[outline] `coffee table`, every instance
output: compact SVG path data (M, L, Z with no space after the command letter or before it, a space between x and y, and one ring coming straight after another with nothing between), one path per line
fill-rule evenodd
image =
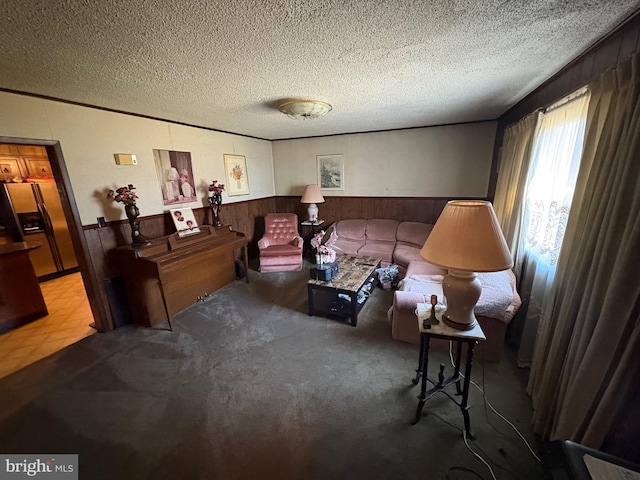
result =
M337 256L338 272L330 281L308 280L308 314L330 317L349 318L352 326L357 326L357 318L369 295L378 283L376 269L380 266L381 258L345 254Z

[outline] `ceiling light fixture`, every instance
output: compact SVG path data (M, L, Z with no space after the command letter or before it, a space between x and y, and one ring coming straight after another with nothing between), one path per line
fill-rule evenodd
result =
M290 117L296 119L310 119L322 116L332 110L332 106L325 102L313 100L291 100L280 105L279 110Z

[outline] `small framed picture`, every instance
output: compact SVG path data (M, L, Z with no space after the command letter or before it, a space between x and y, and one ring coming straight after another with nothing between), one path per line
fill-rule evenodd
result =
M191 208L178 208L169 210L179 236L184 236L200 232L192 210Z
M344 160L342 154L335 154L333 155L321 155L317 156L318 177L318 184L322 190L344 190Z
M229 196L240 195L245 195L250 193L249 189L247 169L245 156L237 155L224 154L224 161L226 180L227 193Z

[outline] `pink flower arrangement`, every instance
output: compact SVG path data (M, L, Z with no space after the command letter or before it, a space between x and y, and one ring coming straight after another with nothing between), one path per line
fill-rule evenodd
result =
M225 189L225 185L223 184L219 184L217 180L215 180L209 185L208 189L211 193L212 192L217 195L221 194Z
M335 261L336 257L336 253L333 247L336 242L338 238L336 232L335 234L335 229L331 229L331 232L328 239L324 242L322 241L325 235L325 231L321 231L314 235L314 236L310 241L311 246L314 247L321 256L323 262L331 263Z
M135 205L136 201L139 197L137 195L134 191L135 189L134 185L130 184L129 185L121 187L115 190L109 190L108 197L113 199L114 201L123 203L126 205Z

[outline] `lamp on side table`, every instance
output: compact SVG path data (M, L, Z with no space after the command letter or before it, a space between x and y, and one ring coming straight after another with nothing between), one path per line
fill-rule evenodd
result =
M304 204L309 204L308 209L308 221L313 224L317 223L318 219L318 210L317 203L324 203L324 198L320 190L319 186L314 184L306 185L305 191L302 197L300 202Z
M420 253L429 263L448 269L448 274L444 279L442 285L447 307L443 315L444 322L451 327L460 330L471 330L478 324L473 310L482 292L482 286L477 278L476 272L495 272L509 269L514 264L491 203L486 201L453 200L448 202L423 247Z

